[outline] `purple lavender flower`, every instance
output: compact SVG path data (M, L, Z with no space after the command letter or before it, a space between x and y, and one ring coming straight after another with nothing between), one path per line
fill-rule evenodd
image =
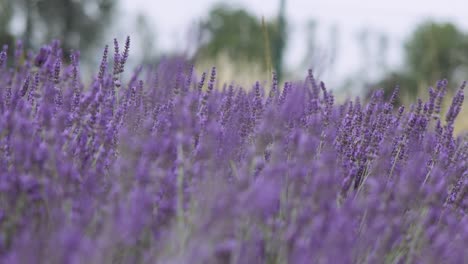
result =
M165 59L156 67L138 67L131 73L122 74L129 56L130 38L121 52L115 39L113 72L108 71L108 46L104 50L98 73L89 84L80 77L79 52L72 52L70 65L64 65L59 42L55 41L21 60L15 59L12 66L6 64L7 48L0 53L0 202L0 263L109 263L365 263L462 263L466 259L468 198L468 147L467 138L454 133L454 127L464 100L464 85L457 91L447 112L441 114L443 97L447 94L448 82L443 80L429 90L428 100L417 100L406 112L404 106L397 106L399 87L386 102L382 91L375 92L369 102L357 98L339 102L332 91L310 71L303 82L290 81L280 84L273 73L271 87L257 81L250 90L236 85L218 83L216 68L212 68L208 81L205 72L198 76L194 67L180 59ZM15 51L17 58L21 52L19 46Z

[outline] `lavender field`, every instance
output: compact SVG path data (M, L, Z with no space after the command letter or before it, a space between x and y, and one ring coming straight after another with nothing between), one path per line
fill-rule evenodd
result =
M427 100L418 100L408 107L397 105L398 86L390 96L378 89L370 99L358 98L337 104L333 94L311 71L304 73L304 80L279 83L274 73L270 82L258 82L247 88L217 81L216 68L201 74L190 64L181 60L164 60L156 67L125 68L129 53L130 39L126 43L105 48L98 71L90 82L81 77L78 51L65 58L57 40L45 46L35 53L24 52L20 45L2 50L0 59L0 263L269 263L468 263L468 136L454 134L454 125L463 103L465 85L441 80L428 89ZM447 111L441 106L448 88L459 86Z

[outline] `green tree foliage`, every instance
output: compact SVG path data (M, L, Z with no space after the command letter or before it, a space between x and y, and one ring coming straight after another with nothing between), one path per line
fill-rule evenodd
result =
M101 36L104 29L109 26L110 19L114 9L118 1L112 0L16 0L12 1L6 0L0 0L1 6L7 7L9 11L2 11L0 18L0 39L11 33L11 19L23 20L24 27L21 32L15 33L15 37L22 39L26 48L37 48L40 44L48 42L52 39L57 39L61 40L65 51L72 49L78 49L85 54L92 47ZM5 12L8 16L2 16Z
M278 16L278 20L276 24L276 30L272 31L275 33L272 37L273 37L272 42L273 43L272 56L273 64L276 72L280 79L282 78L283 72L283 55L286 43L286 20L285 9L286 1L282 0L280 2L280 7Z
M468 54L468 44L466 35L457 29L456 26L450 23L444 23L426 22L418 27L405 46L406 54L406 61L410 69L417 79L421 80L424 79L432 81L442 78L452 78L457 69L467 63L466 57Z
M450 23L437 23L430 20L419 25L406 42L404 48L404 60L405 64L403 70L389 73L376 85L371 86L374 88L384 88L387 90L386 94L390 95L393 88L396 84L400 85L403 93L411 98L416 97L421 88L434 84L437 80L445 78L457 81L459 73L465 75L465 79L468 72L468 39L466 34Z
M12 6L10 2L6 0L0 0L0 45L4 44L11 45L13 42L13 38L14 38L9 29L9 23L11 20L13 14L12 11ZM1 45L0 48L1 50Z
M267 61L271 59L275 71L280 75L282 71L282 59L285 43L285 23L284 11L280 11L278 19L274 21L266 21L262 26L262 21L253 15L242 9L235 9L222 5L218 5L210 11L208 18L200 23L199 32L199 36L201 44L196 54L196 58L206 59L207 58L215 58L221 54L227 54L232 61L239 62L252 62L259 63L267 70ZM284 10L284 1L282 1L282 10ZM268 37L267 42L265 39L265 33Z
M400 96L396 99L400 104L404 102L400 101L404 98L413 99L417 96L419 89L419 85L417 79L412 75L410 73L397 71L393 71L386 74L377 84L371 85L367 91L367 97L371 96L373 91L371 90L377 88L385 90L385 96L388 100L390 98L396 86L400 86L400 93L403 96Z

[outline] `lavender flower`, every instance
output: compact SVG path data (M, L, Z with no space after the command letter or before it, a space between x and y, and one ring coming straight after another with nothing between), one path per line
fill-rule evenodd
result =
M464 83L457 92L447 112L441 113L442 100L447 93L448 83L445 79L430 89L427 101L420 99L406 112L404 106L397 106L399 87L386 102L383 91L376 91L368 102L358 98L337 102L332 91L309 70L304 82L287 81L281 87L274 73L270 85L256 81L251 91L235 84L220 84L216 78L217 69L213 66L205 90L206 72L199 75L194 67L179 58L163 60L157 67L139 67L132 73L123 70L129 57L130 41L128 37L122 53L115 39L113 72L108 72L108 46L104 50L98 71L89 84L80 79L79 52L71 53L71 65L62 64L62 51L58 41L44 46L38 53L6 65L7 49L0 53L0 193L0 263L7 263L384 263L463 263L467 258L468 224L468 139L455 134L454 127L464 100ZM22 56L18 46L16 56Z

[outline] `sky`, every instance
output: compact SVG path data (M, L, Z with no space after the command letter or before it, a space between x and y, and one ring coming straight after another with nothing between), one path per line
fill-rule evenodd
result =
M333 67L327 67L323 76L330 83L338 83L363 68L368 58L376 49L368 48L368 53L364 53L362 47L357 40L358 33L365 29L375 36L384 32L388 39L388 47L387 60L390 68L396 68L402 64L402 45L417 25L426 20L430 19L442 22L453 22L463 30L468 31L468 22L466 18L468 7L466 0L447 0L443 1L431 0L397 0L389 1L367 0L328 0L324 1L302 0L286 0L286 13L288 22L289 36L286 52L285 61L287 68L293 71L304 71L302 63L307 54L306 41L306 30L308 21L314 20L317 24L318 45L320 53L325 57L330 56L330 30L335 26L338 31L338 37L337 58ZM121 0L121 8L129 19L139 14L146 15L155 31L155 45L159 51L164 52L182 50L186 45L187 29L195 22L207 16L211 7L221 1L215 0ZM224 3L245 8L260 18L263 16L267 19L277 15L280 0L225 0ZM383 67L367 67L367 72L373 76L383 71ZM372 48L376 44L370 44Z

